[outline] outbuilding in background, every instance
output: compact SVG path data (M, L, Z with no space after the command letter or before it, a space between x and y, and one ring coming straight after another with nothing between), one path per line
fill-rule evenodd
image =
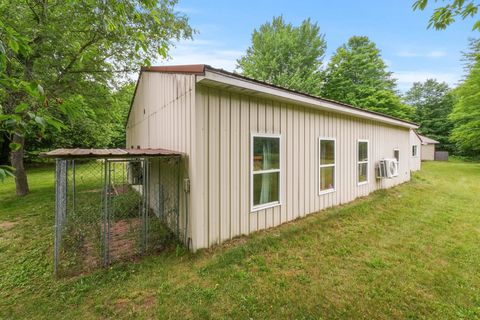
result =
M430 160L432 161L435 160L435 151L436 146L439 142L435 140L428 137L422 135L418 135L421 141L421 161Z

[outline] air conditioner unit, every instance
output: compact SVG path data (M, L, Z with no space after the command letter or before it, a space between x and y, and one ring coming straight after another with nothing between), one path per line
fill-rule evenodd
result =
M377 167L377 178L386 178L390 179L394 177L398 176L398 163L396 159L383 159L382 161L381 159Z

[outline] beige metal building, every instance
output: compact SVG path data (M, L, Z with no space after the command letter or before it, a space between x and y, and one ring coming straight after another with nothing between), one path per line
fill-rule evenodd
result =
M193 250L208 247L226 240L284 223L331 206L349 202L380 188L387 188L409 180L411 170L418 170L421 164L412 160L413 131L418 125L385 115L274 86L204 65L179 66L142 68L127 123L127 148L164 148L184 153L183 181L184 189L181 196L182 221L188 226L188 245ZM383 158L398 158L398 176L388 179L376 179L376 167ZM154 164L151 171L163 170ZM154 190L161 190L159 186L153 185Z
M430 160L432 161L435 160L435 150L436 146L439 142L435 140L422 135L418 135L418 136L421 141L421 161Z

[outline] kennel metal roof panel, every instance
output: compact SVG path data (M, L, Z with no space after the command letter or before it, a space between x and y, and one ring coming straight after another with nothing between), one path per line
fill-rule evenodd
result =
M56 158L123 158L146 157L163 157L182 156L182 153L170 150L164 149L118 149L120 148L112 149L84 149L76 148L74 149L58 149L43 153L40 155L41 157Z

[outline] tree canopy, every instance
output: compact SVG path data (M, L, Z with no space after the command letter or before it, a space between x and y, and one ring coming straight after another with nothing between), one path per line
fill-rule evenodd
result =
M29 151L36 150L42 150L46 144L51 148L125 148L125 125L127 116L135 85L133 82L128 82L119 89L112 90L110 87L97 84L92 84L90 90L77 94L71 95L61 103L67 108L76 108L81 110L81 116L71 117L62 117L62 121L66 127L59 135L54 132L50 132L41 140L32 138L28 138L26 143L29 147ZM37 152L33 152L34 157Z
M454 127L452 131L451 139L463 154L472 156L476 156L480 155L480 60L471 68L470 72L465 80L454 92L458 100L453 109L450 118L454 123Z
M116 88L126 72L137 70L140 64L149 64L151 59L158 56L166 57L172 41L191 37L193 32L188 23L188 19L174 10L177 1L171 0L102 1L90 0L54 2L35 0L23 2L0 0L0 46L1 80L3 85L0 91L0 104L2 108L0 112L0 128L12 142L12 164L16 169L17 194L22 195L29 191L23 164L23 153L26 139L37 138L44 138L52 127L58 130L66 129L63 120L67 117L89 113L84 107L95 97L84 97L85 92L93 93L92 88ZM98 100L96 106L103 104Z
M424 82L415 82L410 90L406 93L404 98L407 103L415 108L413 120L420 125L419 132L440 142L439 148L448 151L453 151L453 147L449 141L449 137L452 127L452 123L448 117L452 110L455 100L450 88L446 83L438 81L434 79L429 79Z
M412 114L412 109L402 103L395 90L396 84L391 72L387 71L387 67L381 56L380 51L376 46L368 37L362 36L353 36L343 45L338 48L328 64L325 74L325 83L322 90L322 94L324 97L350 104L358 107L380 112L406 119L410 119Z
M434 12L430 18L428 25L428 29L432 27L438 30L443 30L456 21L457 17L463 20L473 17L477 15L480 4L478 1L470 0L472 1L460 0L454 0L442 6L435 8ZM413 6L413 10L424 10L427 6L429 0L415 0ZM472 29L475 30L480 31L480 20L477 20L474 24Z
M472 68L476 66L479 61L480 63L480 39L472 38L470 39L469 40L468 51L464 52L462 52L463 55L464 69L467 74L471 71Z
M238 67L243 75L291 89L312 94L319 94L322 81L322 62L326 48L326 43L318 25L306 18L299 27L285 22L282 16L273 18L272 22L268 22L253 31L251 45L244 56L237 60Z

